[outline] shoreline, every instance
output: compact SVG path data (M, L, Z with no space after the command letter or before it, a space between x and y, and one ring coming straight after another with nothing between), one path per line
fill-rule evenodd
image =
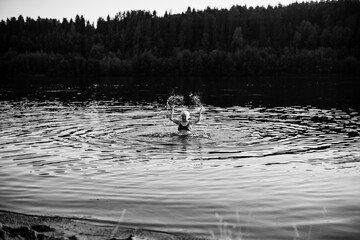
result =
M94 220L90 220L78 218L72 218L56 216L51 216L31 215L8 211L0 210L0 239L8 240L15 239L21 239L40 240L44 239L53 240L93 240L97 239L116 240L161 240L165 239L180 240L205 240L205 238L201 238L187 233L175 233L146 229L142 229L135 227L122 227L121 223L115 224L95 222Z

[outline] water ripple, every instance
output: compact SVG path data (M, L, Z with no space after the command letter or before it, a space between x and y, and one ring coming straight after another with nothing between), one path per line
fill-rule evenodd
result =
M37 211L54 214L85 216L91 215L100 219L111 221L118 218L112 209L126 209L129 214L127 223L141 223L145 226L178 230L190 225L193 231L204 234L216 225L215 213L219 213L233 222L236 209L245 217L252 211L255 215L248 221L242 219L240 224L256 230L258 225L267 226L267 230L250 231L249 236L259 231L265 237L269 229L279 228L278 234L286 236L295 229L289 222L296 224L298 231L308 231L311 225L313 235L318 234L321 225L332 234L336 225L342 231L358 232L355 228L360 212L357 203L360 189L352 183L359 180L360 160L360 127L359 114L354 111L327 110L310 107L249 108L237 107L222 108L206 105L203 121L195 127L192 136L177 136L176 126L166 118L168 113L163 105L136 105L128 103L100 102L76 103L19 101L21 102L0 102L0 176L1 208L27 212ZM330 220L323 220L321 210L324 205L328 206ZM194 115L198 109L189 109ZM311 212L320 209L317 216ZM343 210L346 203L350 210ZM177 215L174 219L170 213ZM269 240L273 237L269 232Z

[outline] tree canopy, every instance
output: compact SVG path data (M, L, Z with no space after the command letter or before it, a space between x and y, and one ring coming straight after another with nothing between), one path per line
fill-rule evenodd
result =
M78 14L74 19L57 20L53 19L14 17L0 22L0 74L5 75L30 74L43 74L53 76L80 75L109 76L154 75L202 75L266 75L288 73L345 73L360 74L360 1L355 0L328 1L295 3L285 6L279 5L275 7L258 7L234 6L230 9L206 9L198 12L189 7L183 14L172 14L166 13L159 17L156 12L140 11L120 12L113 17L99 18L95 26Z

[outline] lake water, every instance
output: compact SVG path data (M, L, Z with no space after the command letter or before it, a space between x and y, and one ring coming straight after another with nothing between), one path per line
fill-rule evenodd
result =
M0 209L40 215L55 215L86 218L105 223L116 223L125 210L122 225L173 232L188 232L198 236L221 239L342 239L359 239L360 235L360 118L358 105L359 79L341 79L312 77L301 79L223 79L208 81L201 79L141 79L133 82L125 79L104 79L90 85L70 80L52 84L32 80L24 84L12 81L2 87L0 99ZM177 127L166 118L167 111L166 100L172 91L186 96L191 92L199 93L205 108L202 122L195 127L192 136L177 136ZM194 118L199 106L188 106ZM177 116L184 107L176 107Z

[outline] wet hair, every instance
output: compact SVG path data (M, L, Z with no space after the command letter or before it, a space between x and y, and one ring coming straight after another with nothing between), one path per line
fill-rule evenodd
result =
M180 115L182 116L185 115L187 120L189 120L190 116L190 113L188 111L184 110L185 111L182 111Z

